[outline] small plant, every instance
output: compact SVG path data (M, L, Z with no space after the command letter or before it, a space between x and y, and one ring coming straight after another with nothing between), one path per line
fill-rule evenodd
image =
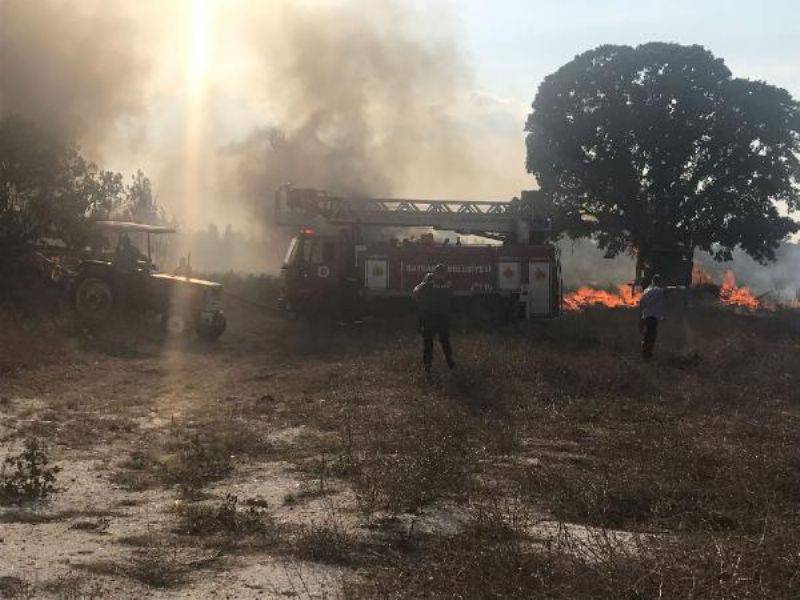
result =
M61 469L57 466L48 467L49 461L45 448L37 438L30 438L25 443L24 449L21 453L7 457L0 469L0 502L15 504L44 498L55 491L55 485L56 475Z
M265 511L254 506L246 508L239 508L238 496L231 494L226 494L225 498L218 506L200 505L189 505L181 510L182 521L179 527L179 532L191 535L209 535L222 533L246 535L251 534L261 534L269 532L272 524Z
M205 568L217 561L220 557L220 553L200 553L157 545L159 546L147 545L133 551L129 558L115 561L99 561L81 564L81 567L94 574L115 577L122 575L151 587L164 589L176 587L185 583L189 575L194 571Z
M349 564L352 560L352 550L355 543L354 537L341 523L334 519L329 519L328 523L321 525L313 525L302 530L297 536L295 542L295 552L299 558L316 562L332 564Z
M133 554L129 563L120 565L115 571L120 571L127 576L149 586L159 588L170 588L181 584L192 569L192 565L184 560L178 555L177 551L158 547L136 550Z
M32 592L31 585L27 582L15 576L0 576L0 597L12 599L13 598L30 598Z
M167 464L162 476L169 482L180 484L190 489L199 489L207 483L227 476L233 468L231 459L224 449L214 445L201 442L198 438L194 438L182 447L173 462Z
M46 592L61 600L100 600L106 596L101 584L82 577L71 575L63 575L40 586L41 591Z
M471 487L473 470L480 450L471 436L465 416L444 403L426 404L418 409L410 410L392 419L382 421L383 417L369 416L369 426L364 428L355 448L345 450L351 462L350 477L354 483L359 507L367 516L381 509L393 513L408 512L415 513L436 500L464 495Z

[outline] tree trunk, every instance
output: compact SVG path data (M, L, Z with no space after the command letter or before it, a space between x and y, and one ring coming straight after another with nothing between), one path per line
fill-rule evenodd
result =
M692 282L693 258L694 249L675 248L662 248L642 250L637 253L636 274L636 282L644 287L649 285L654 275L660 274L664 285L689 287Z

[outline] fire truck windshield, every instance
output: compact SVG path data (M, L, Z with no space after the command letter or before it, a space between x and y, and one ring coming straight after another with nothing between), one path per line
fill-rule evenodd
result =
M308 237L303 240L303 259L305 263L312 264L320 264L322 261L322 242L317 238L308 238Z

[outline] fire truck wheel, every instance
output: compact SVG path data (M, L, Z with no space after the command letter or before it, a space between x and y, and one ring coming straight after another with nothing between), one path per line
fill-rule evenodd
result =
M76 286L75 299L75 307L81 317L87 319L97 321L101 321L105 320L109 317L114 306L114 295L113 290L110 284L102 279L92 277L88 277L80 281Z

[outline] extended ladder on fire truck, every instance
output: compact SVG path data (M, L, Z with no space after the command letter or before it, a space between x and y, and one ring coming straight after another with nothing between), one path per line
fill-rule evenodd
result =
M425 227L493 238L506 238L512 236L526 244L532 232L546 232L550 230L549 219L535 219L530 202L527 211L514 204L504 201L438 200L360 198L332 196L323 191L285 185L277 190L275 200L276 224L283 226L306 226L312 218L321 217L325 222L335 225L350 225L384 227Z
M518 202L491 201L354 198L329 195L323 191L284 185L276 191L274 210L277 225L299 228L298 235L290 243L282 269L283 290L281 304L290 311L314 314L330 305L337 305L336 298L354 294L362 300L410 297L413 289L436 264L447 264L455 296L467 304L472 315L478 318L500 314L509 317L552 317L560 313L561 299L560 267L557 249L545 241L551 225L547 219L537 219L533 213L537 192L524 192ZM378 239L370 235L362 235L362 228L423 227L494 239L503 244L461 244L434 243L432 236L420 236L419 240Z

